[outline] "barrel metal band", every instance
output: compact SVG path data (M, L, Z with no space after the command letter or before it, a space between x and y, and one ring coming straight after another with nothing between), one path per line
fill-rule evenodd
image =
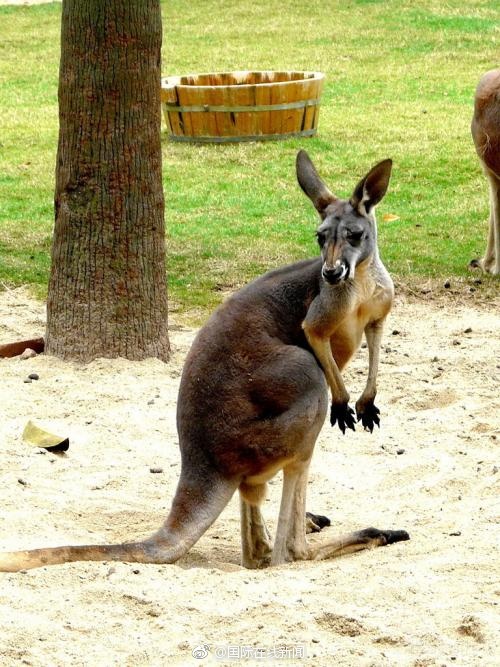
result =
M276 134L251 135L237 136L186 136L170 135L169 140L176 142L201 143L228 143L237 142L260 141L273 141L297 137L310 137L316 135L316 128L295 132Z
M251 113L258 111L271 111L280 110L299 109L311 106L317 106L320 102L319 98L318 99L304 100L294 102L278 104L238 106L230 106L232 107L205 104L205 105L181 106L167 102L163 102L167 112L227 112L238 113L242 112Z

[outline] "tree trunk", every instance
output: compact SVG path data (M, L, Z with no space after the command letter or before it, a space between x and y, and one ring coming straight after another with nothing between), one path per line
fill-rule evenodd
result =
M166 360L169 355L165 258L164 203L161 175L160 112L160 79L161 17L160 0L63 0L59 92L59 139L56 170L55 223L47 309L46 352L59 357L87 361L100 356L139 359L154 357Z

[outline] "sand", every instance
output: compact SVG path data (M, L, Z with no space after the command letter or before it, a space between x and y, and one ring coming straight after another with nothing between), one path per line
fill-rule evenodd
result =
M240 567L239 506L236 497L188 555L174 565L140 565L116 563L77 563L0 576L0 649L2 665L142 666L232 664L230 657L248 665L267 663L324 666L436 665L491 666L500 664L499 456L500 422L499 397L500 351L498 303L462 301L450 292L446 297L414 299L398 297L384 338L377 400L382 413L381 429L371 434L360 430L343 435L326 424L317 443L308 490L308 509L329 515L333 525L318 538L367 526L408 529L411 541L328 561L295 563L253 572ZM175 420L176 396L183 360L196 332L171 323L172 362L99 360L85 366L40 355L30 360L0 360L1 438L0 543L3 550L73 543L118 542L145 536L155 530L168 511L180 469ZM41 335L44 329L44 307L20 289L0 293L0 343ZM25 444L20 436L28 419L71 440L67 454L57 455ZM361 350L344 375L352 396L360 394L367 370L366 350ZM273 480L264 510L271 528L275 527L281 487L280 475ZM39 381L23 382L30 373L38 373Z

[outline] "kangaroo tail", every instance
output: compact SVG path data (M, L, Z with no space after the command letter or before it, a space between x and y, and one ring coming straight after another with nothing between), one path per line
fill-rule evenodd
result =
M202 485L181 472L181 475L169 515L160 529L150 537L142 541L117 544L66 546L0 553L0 572L12 572L51 565L80 561L113 561L166 564L175 562L186 553L213 523L228 503L237 487L237 483L223 478L214 473L208 478L204 478Z

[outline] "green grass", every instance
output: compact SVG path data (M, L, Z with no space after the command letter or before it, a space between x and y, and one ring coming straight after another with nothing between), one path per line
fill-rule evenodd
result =
M499 64L500 12L497 0L450 0L444 3L433 0L340 0L278 3L274 0L194 0L189 3L173 0L162 3L164 28L163 75L239 69L287 69L324 71L327 77L317 137L308 140L217 146L180 145L169 142L165 129L163 136L164 179L167 213L169 291L173 308L202 318L229 292L266 269L315 254L315 213L295 183L294 160L297 149L305 147L334 192L347 197L356 182L373 163L390 155L395 163L389 194L379 207L379 235L382 256L391 273L403 284L445 278L468 279L467 264L471 257L481 255L486 242L488 206L487 186L474 152L469 129L474 89L481 73ZM57 126L57 89L61 6L55 4L27 7L0 7L0 88L0 284L30 284L41 297L46 293L49 265ZM389 223L382 222L383 213L395 213L400 219Z

